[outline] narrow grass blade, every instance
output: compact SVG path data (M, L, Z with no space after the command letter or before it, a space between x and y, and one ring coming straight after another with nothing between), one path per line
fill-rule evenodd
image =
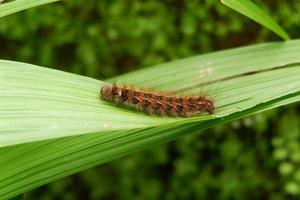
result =
M231 8L257 22L269 29L275 33L280 37L285 40L289 40L289 36L288 35L281 26L276 23L268 14L251 1L249 0L221 0L222 3Z
M2 4L0 4L0 17L3 17L8 15L11 14L27 9L37 6L53 2L54 2L59 0L14 0L16 1L8 2L9 3L2 2Z

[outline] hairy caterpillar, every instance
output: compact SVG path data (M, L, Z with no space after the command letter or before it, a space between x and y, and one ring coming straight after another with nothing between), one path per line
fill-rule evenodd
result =
M118 105L128 105L135 108L140 111L145 112L151 115L155 114L163 116L169 116L174 117L178 116L183 117L189 117L193 115L205 112L209 114L213 114L215 109L213 101L208 99L204 96L192 97L178 97L169 95L157 94L159 93L146 92L142 90L138 90L134 89L124 86L118 86L115 84L110 85L106 85L102 87L100 92L102 100L112 102Z

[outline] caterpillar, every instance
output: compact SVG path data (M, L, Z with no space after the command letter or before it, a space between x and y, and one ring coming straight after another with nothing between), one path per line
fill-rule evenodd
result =
M170 95L165 95L133 89L125 86L118 86L114 84L103 86L100 91L101 99L107 101L112 102L118 105L128 105L135 108L141 112L145 112L150 115L155 115L177 117L189 117L193 115L205 112L209 114L213 114L215 109L213 101L208 99L204 96L192 97L178 97Z

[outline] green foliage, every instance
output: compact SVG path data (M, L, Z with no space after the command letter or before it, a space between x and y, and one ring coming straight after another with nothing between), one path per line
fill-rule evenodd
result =
M0 50L3 59L11 59L46 66L56 66L68 71L93 77L107 78L114 75L130 71L139 67L144 67L163 62L210 51L216 49L233 47L239 45L233 34L230 42L224 42L225 37L242 30L242 25L236 15L232 14L231 10L219 4L208 1L202 5L195 1L182 5L172 2L149 1L130 3L126 1L94 1L85 2L83 6L79 1L75 2L69 1L62 3L50 4L46 7L42 7L6 17L1 20L0 33L4 39L1 43L5 48ZM216 13L216 17L205 13ZM37 17L42 12L44 17ZM25 27L21 24L31 24ZM18 47L17 53L13 47Z
M32 63L44 66L55 66L60 69L99 78L110 77L114 75L174 59L198 54L209 51L265 41L275 38L274 35L245 18L240 16L213 0L209 0L200 3L196 0L186 1L146 1L133 3L129 1L97 1L65 1L2 18L0 22L0 54L2 59L10 59ZM207 130L204 134L187 136L175 142L144 151L139 153L58 181L31 192L27 195L33 199L82 199L89 195L89 199L109 199L113 198L132 199L152 199L197 198L209 199L213 193L217 199L243 199L264 198L275 199L298 198L299 179L297 155L297 148L289 143L298 143L296 131L289 131L297 128L294 122L299 118L299 108L290 105L287 109L274 110L244 120L233 122L231 126L226 125ZM299 2L295 1L260 1L293 38L300 36Z
M272 142L274 147L273 155L275 159L278 163L278 170L283 179L284 184L284 188L287 193L291 195L299 195L300 193L300 145L299 141L300 137L300 127L298 114L296 110L291 110L286 112L284 116L280 117L279 121L278 130L279 134L273 138Z

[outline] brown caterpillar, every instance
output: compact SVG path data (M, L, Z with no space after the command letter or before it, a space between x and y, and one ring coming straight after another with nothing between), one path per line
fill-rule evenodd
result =
M210 100L203 96L193 97L178 97L152 93L139 90L131 89L125 86L118 86L113 84L111 85L107 85L102 87L100 92L101 96L101 99L114 103L118 105L128 105L136 108L140 111L145 112L151 115L155 114L163 116L167 115L168 116L174 117L178 116L183 117L189 117L192 115L197 114L202 112L206 112L210 114L214 114L214 101Z

